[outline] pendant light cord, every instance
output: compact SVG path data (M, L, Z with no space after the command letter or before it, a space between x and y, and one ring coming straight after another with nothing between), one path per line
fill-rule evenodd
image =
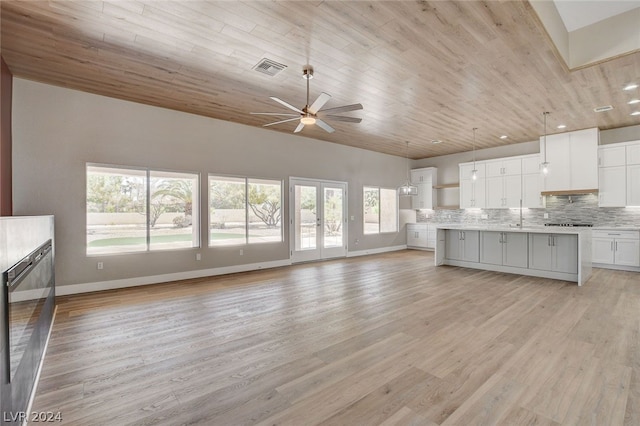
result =
M550 113L545 111L544 113L543 111L544 132L544 150L545 148L544 157L544 163L547 163L547 115Z
M473 167L475 171L476 165L475 146L476 142L476 130L479 129L474 127L473 130Z

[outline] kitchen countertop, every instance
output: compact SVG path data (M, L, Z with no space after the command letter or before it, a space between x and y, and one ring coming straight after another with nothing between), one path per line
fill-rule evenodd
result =
M636 227L630 226L595 226L591 229L596 230L601 230L608 231L606 230L623 231L638 231L640 230L640 226Z
M566 227L544 226L524 226L523 228L500 225L495 225L447 224L436 224L436 228L442 229L465 230L490 231L499 232L519 232L534 233L573 234L578 235L590 231L595 228L583 227Z

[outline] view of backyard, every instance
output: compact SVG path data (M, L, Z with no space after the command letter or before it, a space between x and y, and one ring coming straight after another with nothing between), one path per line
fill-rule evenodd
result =
M101 254L200 247L198 184L199 177L195 174L95 166L87 166L87 254ZM242 178L210 177L209 240L209 246L234 245L275 241L282 241L281 218L281 182Z

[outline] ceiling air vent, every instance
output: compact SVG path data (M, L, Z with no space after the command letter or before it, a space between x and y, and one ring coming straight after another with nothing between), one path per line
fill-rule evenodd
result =
M286 65L282 64L266 58L264 58L252 68L257 71L270 76L274 76L287 67Z
M603 106L594 108L594 111L597 112L603 112L610 111L614 109L613 106L609 105L605 106Z

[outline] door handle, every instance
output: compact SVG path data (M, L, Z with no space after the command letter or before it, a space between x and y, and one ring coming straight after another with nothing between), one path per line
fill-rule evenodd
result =
M615 250L617 253L617 241L615 241Z
M461 231L462 238L460 239L465 240L465 232L463 231Z
M321 225L321 220L318 216L317 221L317 227L320 227Z

